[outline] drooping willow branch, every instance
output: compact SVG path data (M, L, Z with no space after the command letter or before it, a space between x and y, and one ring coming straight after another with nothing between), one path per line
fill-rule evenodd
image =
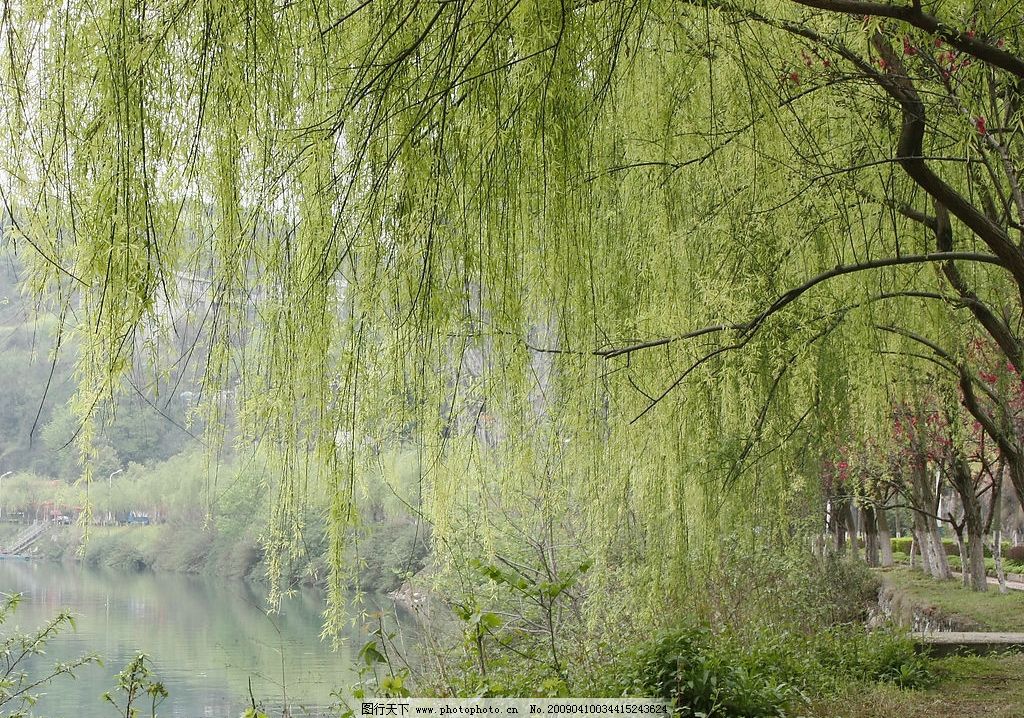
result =
M680 335L652 340L615 348L594 350L593 354L608 359L713 333L734 330L742 336L752 335L769 317L783 309L815 286L840 276L887 267L936 262L959 261L973 261L1001 266L999 259L989 254L973 252L938 252L920 255L908 255L886 258L848 265L841 265L813 277L781 295L764 310L745 322L710 325Z

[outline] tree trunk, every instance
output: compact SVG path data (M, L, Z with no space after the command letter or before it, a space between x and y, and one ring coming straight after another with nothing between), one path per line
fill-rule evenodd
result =
M887 516L885 508L880 508L875 512L878 535L878 542L881 552L881 558L880 563L882 567L891 567L894 563L892 546L891 542L892 538Z
M832 525L835 541L835 551L837 555L841 554L845 551L846 543L846 524L842 507L842 501L837 498L833 498L831 504L831 517Z
M993 494L989 520L987 528L990 536L993 536L992 545L992 552L1000 593L1005 595L1008 591L1002 560L1001 548L1003 519L1002 514L1002 488L1005 465L1001 464L994 476ZM995 527L994 534L990 532L994 521Z
M1002 537L1001 532L1001 528L997 523L992 546L992 553L994 560L996 575L999 585L999 591L1002 595L1008 593L1008 588L1002 560L1001 549L1001 543Z
M848 499L843 504L842 520L846 523L849 539L850 557L857 561L860 557L858 542L858 537L857 526L852 504Z
M927 523L924 518L915 514L915 527L913 531L915 537L915 541L921 560L921 570L935 577L937 564L933 556L934 549L929 538L929 529Z
M970 588L974 591L984 592L988 590L988 584L984 559L984 543L983 536L979 533L975 536L968 530L968 549L970 560L970 571L971 577Z
M928 526L927 538L931 545L931 549L933 564L933 568L932 573L933 577L944 580L951 578L951 571L949 567L947 555L939 533L938 524L934 519L929 518L926 522Z
M967 547L963 538L963 530L961 526L953 525L955 534L961 563L961 571L962 585L966 588L971 586L970 576L971 564L968 555Z
M914 512L914 529L919 541L924 569L934 577L940 579L947 579L951 576L944 548L938 532L938 526L934 515L937 505L936 491L933 487L928 475L927 464L922 458L911 470L910 474Z
M978 498L974 478L966 461L961 455L956 455L952 463L951 484L960 497L964 512L962 528L957 528L958 540L962 543L961 530L966 529L968 545L968 561L963 561L964 585L975 591L987 591L988 586L984 562L984 524L981 504Z
M870 504L861 509L862 524L865 538L865 560L868 566L875 567L879 566L879 539L876 521L876 512L874 507Z

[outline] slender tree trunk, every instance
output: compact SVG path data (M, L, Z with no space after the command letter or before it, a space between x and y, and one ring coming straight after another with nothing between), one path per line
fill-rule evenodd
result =
M912 502L914 506L914 527L920 544L924 570L928 571L933 577L940 579L949 579L951 574L934 515L937 504L936 492L929 477L926 463L922 458L911 470L910 474L912 493Z
M994 534L992 546L992 553L994 560L996 575L999 585L999 591L1002 595L1008 593L1008 588L1002 560L1001 549L1001 544L1002 536L1001 527L997 524Z
M969 531L968 536L968 549L970 560L971 572L971 582L970 587L973 591L984 592L988 590L988 583L984 558L984 541L983 536L980 532L976 535L972 535Z
M921 570L935 577L937 564L933 556L934 549L931 541L929 537L929 527L925 517L915 513L915 524L914 531L915 541L921 560Z
M887 512L884 508L880 508L875 511L878 536L878 541L881 552L881 558L880 563L882 567L891 567L894 563L892 546L891 542L892 538L887 516Z
M997 463L997 468L990 475L992 483L992 492L983 531L986 542L991 541L991 549L1000 593L1007 593L1005 574L1002 563L1001 548L1003 519L1002 514L1002 493L1005 470L1005 461L1001 459ZM993 524L995 524L995 530L993 536Z
M956 455L952 463L951 483L961 500L964 512L962 527L956 527L959 544L963 542L962 533L965 528L967 535L967 561L963 561L964 585L975 591L987 591L988 586L984 562L984 524L981 504L978 498L974 479L966 460L960 455Z
M928 525L928 532L927 537L931 545L932 558L934 563L933 568L932 575L936 578L947 580L952 577L945 548L940 535L937 520L929 518L926 522Z
M876 512L874 507L870 504L861 509L862 524L865 538L865 560L868 566L875 567L879 566L879 538L876 520Z
M837 498L833 498L832 503L832 510L831 517L835 540L835 551L837 555L841 554L845 551L846 545L846 523L843 508L843 501Z
M858 537L857 526L851 502L848 500L843 503L843 509L842 518L847 527L849 539L850 557L857 561L860 557L858 542Z
M963 537L963 530L961 526L953 525L961 562L961 571L962 585L965 587L970 587L971 583L970 579L971 565L968 555L966 544Z

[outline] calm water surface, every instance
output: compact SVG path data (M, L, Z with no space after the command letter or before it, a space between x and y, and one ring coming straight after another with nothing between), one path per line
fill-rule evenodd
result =
M237 717L249 704L249 679L255 699L279 717L285 704L294 716L335 715L331 692L356 682L355 654L365 639L355 627L337 653L319 640L322 598L318 591L302 591L286 600L280 614L266 614L262 587L244 582L201 578L177 574L125 573L39 561L0 560L0 592L23 592L23 600L10 623L28 631L44 623L63 607L77 613L77 632L67 632L49 644L46 657L35 661L39 669L57 660L70 661L86 652L100 653L104 666L85 666L76 673L77 680L59 679L49 686L34 711L36 716L115 716L113 707L102 702L101 695L115 687L115 675L140 651L152 656L155 678L164 682L171 695L158 710L158 715L191 718L202 716ZM363 608L377 608L394 614L396 608L384 597ZM398 618L412 624L408 613Z

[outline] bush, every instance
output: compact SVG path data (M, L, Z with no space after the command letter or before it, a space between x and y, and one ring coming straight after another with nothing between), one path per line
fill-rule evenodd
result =
M1003 558L1018 564L1024 564L1024 546L1012 546L1004 548L1003 553Z
M775 680L770 665L747 665L752 662L728 644L717 641L707 628L690 627L663 634L637 649L624 693L632 695L654 695L674 706L678 715L715 717L742 716L753 718L785 716L787 708L802 698L795 687Z
M1024 564L1024 546L1012 546L1005 540L1002 545L1003 558ZM912 538L911 536L891 538L891 545L894 552L900 552L909 555ZM951 557L959 557L959 549L955 540L947 537L942 541L946 554ZM987 543L984 550L985 557L991 557L992 553Z
M423 569L429 554L429 540L423 527L410 523L393 522L373 525L359 543L359 558L358 589L385 592L396 590L406 578Z
M783 622L795 630L810 631L834 625L861 621L867 618L869 608L876 600L882 580L861 561L855 561L844 555L828 554L818 557L796 545L785 548L765 545L745 547L734 546L724 550L721 560L701 588L709 607L699 617L719 628L726 626L758 625L768 622L780 626Z
M933 681L928 658L917 653L911 640L904 635L886 631L870 632L855 626L843 626L805 636L782 631L764 631L745 638L736 634L714 634L706 627L692 626L662 634L636 648L621 674L627 678L619 693L627 695L654 695L674 705L680 715L713 718L784 716L806 700L808 694L834 693L848 688L851 683L891 683L903 688L923 688Z
M94 536L85 545L84 562L92 567L107 567L125 571L141 571L150 568L151 561L135 544L121 535L114 534L105 536Z
M894 553L898 552L909 555L912 542L912 537L905 537L891 538L891 546Z
M844 627L818 635L807 647L824 670L820 675L833 677L837 682L831 686L819 686L819 691L823 688L839 689L848 681L892 683L902 688L921 688L930 685L933 679L927 658L916 652L913 642L908 636L888 631L868 631L855 627Z

